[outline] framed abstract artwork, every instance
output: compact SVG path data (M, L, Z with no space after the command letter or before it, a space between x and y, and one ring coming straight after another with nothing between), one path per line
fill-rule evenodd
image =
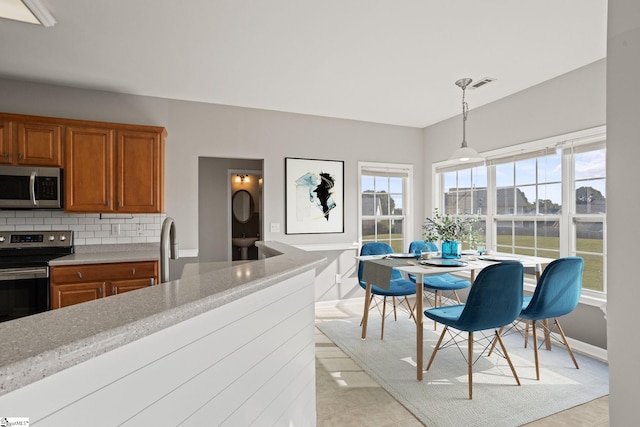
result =
M294 234L344 233L344 161L292 158L285 158L285 234Z

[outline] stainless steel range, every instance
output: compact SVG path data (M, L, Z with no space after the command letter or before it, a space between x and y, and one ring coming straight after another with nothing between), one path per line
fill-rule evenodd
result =
M49 261L53 259L73 253L73 231L54 231L0 232L0 322L7 321L49 310L50 304Z

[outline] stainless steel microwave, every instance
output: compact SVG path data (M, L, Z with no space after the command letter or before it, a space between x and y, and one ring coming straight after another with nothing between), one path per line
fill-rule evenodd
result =
M0 166L0 209L63 209L63 172L61 168L45 167L15 166Z

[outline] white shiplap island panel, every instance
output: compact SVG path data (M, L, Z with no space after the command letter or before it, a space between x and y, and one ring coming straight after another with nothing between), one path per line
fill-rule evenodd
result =
M322 259L299 253L296 249L274 245L263 252L278 256L255 262L253 272L263 269L266 262L280 258L280 262L293 255L298 262L307 259L311 268L297 268L295 272L275 274L282 277L272 284L132 341L0 396L0 413L29 417L31 424L40 426L77 425L107 426L120 425L183 425L187 426L218 425L315 425L315 381L314 292L315 266L321 263ZM196 269L202 273L189 276L189 283L212 280L224 270L205 264ZM250 276L251 263L230 267L240 275ZM175 280L174 286L185 285Z

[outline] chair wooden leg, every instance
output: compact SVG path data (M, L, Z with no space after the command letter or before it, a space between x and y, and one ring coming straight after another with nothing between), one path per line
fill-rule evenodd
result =
M536 323L535 319L532 323L533 344L534 346L534 355L536 371L536 379L539 380L540 378L539 365L538 344L536 325L537 321Z
M428 371L439 349L445 335L448 329L448 326L445 326L443 330L431 356L427 366L426 369Z
M490 349L487 355L487 357L490 357L492 353L495 348L496 342L496 340L493 340L491 344ZM504 329L504 326L503 326L499 328L498 333L501 336Z
M528 344L528 336L529 332L530 322L529 320L526 320L525 323L524 343L524 348L527 348Z
M396 301L395 297L392 297L393 309L394 317L394 321L397 321L396 302Z
M519 386L521 385L520 381L515 369L509 356L505 345L504 344L499 334L496 331L496 339L499 343L503 352L504 355L507 360L517 384Z
M417 320L415 316L414 311L415 307L412 307L408 298L408 297L405 296L405 301L408 307L410 316L414 321L414 323L417 323Z
M473 332L469 332L468 335L468 379L469 395L469 399L472 400L472 393L473 379L472 381L473 371L472 369L473 365Z
M382 322L381 320L381 340L383 340L384 330L385 319L386 305L386 295L383 299Z
M560 324L557 319L555 319L555 323L558 330L562 338L564 344L567 350L568 351L576 369L579 369L579 367L576 359L571 348L570 347L562 328L561 328Z
M456 290L454 290L453 293L457 302L457 304L461 304L461 301L458 294Z

